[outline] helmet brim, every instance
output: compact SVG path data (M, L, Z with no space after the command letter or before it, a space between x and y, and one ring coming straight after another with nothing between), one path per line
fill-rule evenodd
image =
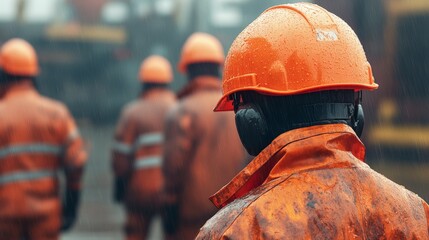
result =
M337 84L321 86L306 88L297 90L281 91L271 89L267 88L258 87L252 86L254 87L246 87L238 89L233 90L224 94L223 95L214 108L214 112L234 111L233 100L229 98L230 95L237 92L248 91L254 91L264 95L279 96L287 96L303 94L313 92L332 90L353 90L357 91L364 90L374 90L378 89L379 85L375 83L370 84L340 84L342 85Z

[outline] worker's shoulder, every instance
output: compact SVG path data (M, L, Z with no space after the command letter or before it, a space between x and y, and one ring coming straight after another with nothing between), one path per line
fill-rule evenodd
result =
M70 115L68 107L63 103L62 102L45 96L39 95L39 97L32 103L37 103L41 105L45 110L51 111L61 115L66 116Z
M220 91L196 91L182 98L180 98L180 103L188 108L193 109L208 109L211 111L213 110L217 102L221 97L222 95ZM207 107L210 106L212 107Z
M170 120L179 119L185 115L192 114L190 113L194 112L193 108L188 103L186 99L179 101L171 105L167 112L166 117L167 115L167 120Z
M368 167L369 168L358 168L356 172L358 179L362 181L365 185L370 185L372 190L373 188L379 195L383 195L390 196L393 194L394 196L390 197L394 200L398 200L401 198L403 199L402 202L408 202L409 205L412 202L419 202L423 201L418 195L411 191L407 189L403 186L391 180L380 173Z
M139 100L134 100L130 102L129 102L122 107L121 113L121 117L124 118L128 118L132 117L138 113L138 112L141 108L143 103Z
M320 170L311 170L288 174L278 178L269 181L254 189L244 197L235 200L220 210L214 218L207 222L203 230L215 239L219 239L223 236L233 236L239 233L245 233L249 232L253 233L256 229L262 234L269 239L276 239L280 237L282 239L295 239L287 229L294 229L294 233L305 234L305 229L307 225L308 215L308 211L320 205L329 205L330 200L320 202L319 200L334 197L326 195L329 191L325 191L330 182L335 186L339 176L335 172L330 169L322 169ZM251 239L251 236L242 236L241 239ZM326 181L321 181L322 177ZM278 235L269 235L274 233Z
M167 125L172 126L177 125L181 128L190 130L190 128L195 127L200 123L205 121L209 121L213 117L207 113L207 109L201 109L201 107L198 107L198 102L194 102L190 104L186 101L178 101L168 109L166 116L166 121ZM209 109L211 114L213 112L212 109Z
M196 122L207 121L214 118L221 116L222 115L218 113L214 114L213 110L216 104L217 99L211 99L195 97L195 93L191 95L182 99L174 104L169 110L167 114L167 121L173 121L181 119L188 119L193 121L191 122Z
M283 176L268 182L254 189L247 195L232 202L223 208L211 219L205 224L200 233L200 239L254 239L255 235L268 239L298 239L308 233L309 226L314 226L318 224L319 214L323 215L324 221L336 226L342 226L344 219L354 220L357 215L359 206L372 206L364 213L371 216L378 213L379 209L383 207L385 211L391 212L402 210L404 217L408 214L407 221L403 220L403 225L412 226L418 224L424 217L424 207L429 208L418 196L386 178L368 167L354 167L350 168L317 169ZM392 222L399 219L391 218ZM369 200L365 196L372 196ZM344 209L344 211L337 211L337 209Z
M276 189L283 184L288 178L279 178L260 186L251 191L250 193L243 197L235 200L219 210L217 214L207 221L201 230L199 237L196 239L223 239L224 236L241 239L251 239L251 236L244 236L247 234L255 234L255 232L250 230L255 227L254 221L261 221L257 224L265 223L270 224L265 217L275 211L280 212L278 208L270 205L275 203L273 196L279 201L287 200L287 197L282 193L278 194ZM274 240L277 237L272 236Z

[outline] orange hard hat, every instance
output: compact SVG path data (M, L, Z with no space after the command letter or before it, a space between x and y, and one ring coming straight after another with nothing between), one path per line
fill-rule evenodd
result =
M39 72L38 62L35 50L27 41L20 39L16 38L8 41L4 43L0 50L0 57L1 67L3 71L11 75L22 76L36 76Z
M153 55L144 60L141 65L139 73L139 80L144 83L157 83L166 84L171 82L173 78L172 69L170 64L168 60L161 56Z
M268 9L240 33L231 46L225 63L223 79L223 94L214 111L227 111L234 110L230 94L241 91L256 91L262 94L284 96L327 90L352 89L356 91L377 89L378 85L374 81L371 67L367 60L362 45L353 30L340 18L315 4L307 3L298 3L274 6Z
M193 33L187 40L184 45L182 49L181 58L179 63L178 68L181 73L185 73L188 65L193 63L208 62L217 63L221 65L224 63L225 57L222 45L218 39L211 35L206 33Z

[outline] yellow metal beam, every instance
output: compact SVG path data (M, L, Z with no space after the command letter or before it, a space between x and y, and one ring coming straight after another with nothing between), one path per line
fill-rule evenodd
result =
M404 15L409 14L415 14L421 12L429 12L429 1L427 0L385 0L389 14L396 16Z
M126 40L127 36L125 31L121 28L116 27L96 26L87 26L65 25L54 25L46 29L46 36L51 39L72 40L113 43L119 44L123 44Z
M403 126L383 125L379 125L371 128L369 132L369 141L373 144L387 145L401 147L418 147L429 148L429 126Z

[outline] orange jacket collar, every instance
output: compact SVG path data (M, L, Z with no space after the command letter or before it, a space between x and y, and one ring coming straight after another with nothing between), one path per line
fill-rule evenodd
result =
M8 98L13 97L17 95L24 94L37 94L37 90L34 87L33 83L29 80L25 80L15 83L13 83L7 86L4 91L4 98Z
M215 90L220 92L221 90L221 82L219 78L208 76L202 76L194 79L189 82L178 94L178 98L182 98L192 94L197 91L204 90Z
M250 191L259 186L274 179L307 170L334 165L337 167L354 165L346 159L350 158L338 156L342 154L352 154L358 159L364 161L365 153L365 149L362 143L351 128L344 124L329 124L292 130L283 134L278 137L246 166L241 172L234 177L232 181L215 194L210 199L216 207L221 208L236 199L247 195Z

